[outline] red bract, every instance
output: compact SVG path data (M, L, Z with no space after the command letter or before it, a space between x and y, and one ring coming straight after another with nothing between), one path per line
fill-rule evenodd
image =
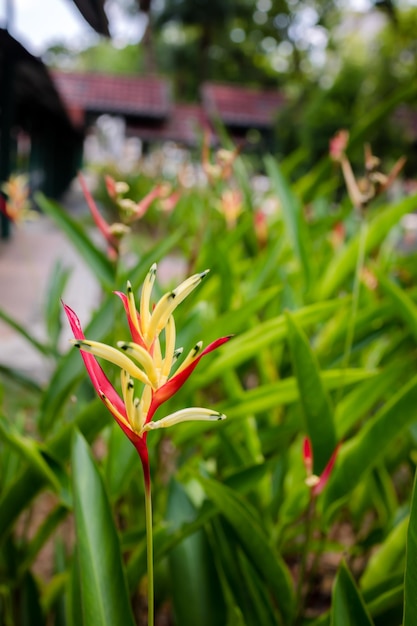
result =
M310 487L312 496L318 496L324 489L331 475L337 456L341 444L337 445L321 475L317 476L312 473L313 467L313 452L310 439L305 436L303 443L303 459L307 475L306 483Z
M95 202L88 188L85 180L81 173L78 173L78 179L88 206L97 227L100 231L107 242L109 247L109 256L112 258L117 258L119 247L119 239L114 234L110 224L108 224L99 211Z

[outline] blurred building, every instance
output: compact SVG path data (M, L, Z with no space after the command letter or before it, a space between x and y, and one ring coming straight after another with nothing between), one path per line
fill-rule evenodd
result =
M80 163L84 141L83 130L75 125L65 108L47 69L41 60L28 52L22 44L12 37L8 29L12 16L12 3L8 2L5 28L0 28L0 184L8 179L12 171L20 168L30 172L31 190L41 189L50 196L58 196L67 187ZM73 0L75 4L85 19L96 32L109 37L108 23L104 8L104 0ZM0 235L8 236L8 223L5 217L0 215Z

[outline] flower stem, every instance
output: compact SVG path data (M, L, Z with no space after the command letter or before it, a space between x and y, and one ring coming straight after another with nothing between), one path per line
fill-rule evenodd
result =
M150 469L149 462L143 464L145 491L145 511L146 527L147 549L147 567L148 589L148 626L154 626L154 582L153 559L153 538L152 515L152 503L151 490Z
M298 584L296 595L297 600L296 603L298 610L295 620L295 624L299 624L302 619L309 588L310 582L307 577L308 573L307 563L312 536L313 524L313 520L315 513L315 497L311 495L305 519L305 537L301 559ZM305 585L305 591L302 589Z

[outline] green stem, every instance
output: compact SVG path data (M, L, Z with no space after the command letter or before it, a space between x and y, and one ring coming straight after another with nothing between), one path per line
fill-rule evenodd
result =
M295 621L295 624L299 624L303 617L304 608L308 591L303 595L303 590L304 580L307 573L307 562L311 540L313 527L313 520L315 512L315 497L311 495L310 498L305 520L305 539L302 553L296 597L296 605L298 609ZM307 584L307 591L309 587L309 584Z
M367 224L364 219L361 221L359 241L358 252L352 298L352 311L350 317L350 321L346 338L342 368L347 368L349 363L353 340L359 302L359 296L361 280L361 273L364 266L367 232Z
M362 219L360 226L359 242L358 247L358 255L356 264L352 296L352 306L348 324L341 364L342 371L347 369L349 364L353 343L358 310L361 281L361 273L364 266L366 250L366 243L368 228L366 220ZM343 389L343 384L341 384L337 393L334 406L338 405Z
M148 589L148 626L154 626L154 584L153 551L153 537L152 514L152 503L151 490L150 469L149 462L143 464L145 489L145 513L146 525L147 547L147 567Z

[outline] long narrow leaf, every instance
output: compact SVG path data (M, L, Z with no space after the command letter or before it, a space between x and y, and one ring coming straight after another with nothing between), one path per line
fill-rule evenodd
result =
M245 391L238 398L233 398L216 406L215 409L225 413L229 419L233 418L246 417L250 414L254 414L270 410L279 406L294 403L300 399L300 390L295 377L289 377L281 380ZM377 372L369 370L349 368L345 370L328 370L320 373L322 383L324 390L332 390L347 386L376 377Z
M193 626L197 624L204 626L225 623L225 606L215 569L213 559L204 529L202 528L185 539L170 551L168 559L173 591L173 603L177 622L183 626ZM175 481L171 481L168 493L167 514L167 522L175 529L180 528L181 524L196 517L197 512L181 485Z
M348 276L354 272L357 261L360 243L360 233L358 233L334 259L325 273L321 281L318 296L321 299L329 298L343 283ZM392 206L382 207L376 217L369 222L368 227L365 245L365 254L369 253L381 243L394 225L398 223L402 216L416 209L417 207L417 196L411 196Z
M294 593L289 573L285 564L269 542L260 525L256 523L255 517L249 512L247 503L233 491L229 488L219 483L209 479L199 478L208 497L215 505L233 527L239 537L246 552L252 563L273 594L284 623L290 623L294 610Z
M407 293L391 280L384 276L382 272L377 272L377 274L379 285L385 294L391 299L395 306L395 310L399 317L405 322L414 338L417 342L417 308L416 306Z
M123 569L119 541L114 524L110 506L101 476L95 464L87 444L80 433L75 433L72 454L74 510L81 595L82 610L86 626L90 624L97 626L113 626L118 623L127 626L134 626L134 622L127 591L127 587Z
M403 626L414 626L417 614L417 596L416 592L417 586L417 478L415 478L411 503L411 509L407 535L406 558L406 563L404 585L404 611Z
M0 309L0 319L12 328L18 334L23 337L26 341L40 353L47 356L51 354L51 350L49 346L38 341L25 327L18 323L15 319L10 316L4 311Z
M24 436L19 433L8 420L0 415L0 438L8 442L22 457L31 467L33 471L38 473L43 476L54 490L60 491L60 484L58 479L44 458L35 440Z
M337 444L334 423L333 410L323 382L317 361L306 336L293 316L287 312L286 316L288 327L288 336L294 370L296 375L300 398L304 416L306 429L313 448L314 468L314 473L320 476L335 449Z
M337 575L333 591L331 613L331 626L372 626L373 622L366 608L361 594L344 562L342 562Z
M54 220L57 225L65 234L80 254L84 259L87 265L103 286L110 289L114 286L115 268L104 253L95 246L78 222L69 215L60 205L53 201L48 199L39 192L35 194L35 199L42 211Z
M343 446L340 452L330 481L324 494L324 510L330 511L331 504L342 499L353 489L372 467L376 465L390 444L416 416L417 396L417 375L412 380L402 387L382 409L363 427L359 433Z
M207 384L217 377L221 375L224 370L235 367L258 355L263 348L270 346L274 343L285 339L287 331L287 323L284 315L280 315L274 318L261 323L235 338L221 350L220 354L204 372L204 376L201 376L202 381ZM321 322L328 318L335 310L344 305L339 299L327 302L319 303L307 306L294 312L294 316L302 327ZM200 379L195 377L198 382Z
M291 243L294 252L300 263L307 290L309 286L311 275L307 242L308 238L301 203L292 190L289 184L282 173L275 159L271 156L266 156L265 161L266 169L271 181L273 188L277 195L280 201L288 238Z

